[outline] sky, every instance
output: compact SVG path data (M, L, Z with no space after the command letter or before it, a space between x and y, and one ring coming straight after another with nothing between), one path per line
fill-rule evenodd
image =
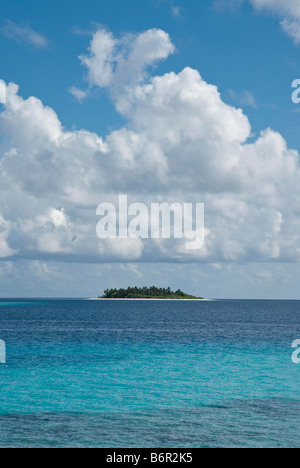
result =
M74 1L2 0L0 26L0 267L0 297L92 297L101 294L105 288L150 285L172 288L211 298L300 299L300 184L299 151L300 104L292 102L292 83L300 77L299 57L300 39L300 6L298 0L150 0ZM120 194L126 194L131 202L205 203L205 241L202 249L186 252L182 240L98 239L96 233L98 203L116 203Z

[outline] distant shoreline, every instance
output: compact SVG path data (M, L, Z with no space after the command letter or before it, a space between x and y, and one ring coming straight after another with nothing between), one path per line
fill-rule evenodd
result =
M122 299L145 300L202 300L205 299L201 296L195 296L184 292L179 289L175 291L172 291L171 287L165 288L153 286L149 287L145 286L143 287L136 287L129 287L126 289L123 288L119 289L114 288L105 290L103 295L96 296L99 299Z
M186 301L191 302L200 302L211 301L215 301L215 299L166 299L146 298L89 298L86 300L93 301L162 301L167 302L165 301L170 301L174 302L175 301L182 302Z

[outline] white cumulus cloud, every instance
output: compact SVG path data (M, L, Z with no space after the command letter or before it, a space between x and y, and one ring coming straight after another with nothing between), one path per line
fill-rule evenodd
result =
M119 93L121 89L125 88L129 89L134 85L141 82L145 79L147 67L156 65L159 61L167 58L175 49L167 33L158 29L152 29L136 35L130 34L125 35L119 39L115 38L112 33L102 28L96 31L90 44L89 50L89 54L80 56L81 64L87 68L88 72L87 78L90 86L97 86L101 88L109 88L112 93Z
M186 68L178 73L171 72L160 76L147 76L147 68L174 51L169 35L159 30L151 30L118 43L111 34L101 29L95 33L89 53L84 60L92 86L107 87L117 109L127 118L128 124L104 138L87 130L66 132L54 110L45 106L37 97L21 98L17 84L5 84L7 101L0 115L0 255L2 259L19 258L43 261L50 260L86 262L137 261L150 262L175 261L202 261L218 264L223 261L300 261L300 176L298 152L288 148L283 136L269 128L262 131L256 140L249 141L252 126L243 111L224 103L216 86L206 82L197 70ZM205 247L198 251L185 251L185 240L116 240L102 241L96 237L96 207L101 202L117 203L119 194L128 194L129 202L184 202L205 203Z

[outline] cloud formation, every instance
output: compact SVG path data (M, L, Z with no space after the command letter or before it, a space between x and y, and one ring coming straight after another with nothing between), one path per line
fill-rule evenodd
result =
M296 44L300 44L300 4L298 0L214 0L214 6L217 11L221 11L228 8L235 12L242 4L248 1L257 11L263 11L275 14L280 18L280 24L282 28L293 40Z
M298 0L250 0L254 7L259 10L263 10L270 11L278 15L282 18L281 23L280 23L284 31L293 39L296 44L300 44L300 5Z
M300 223L299 213L300 185L299 154L288 148L284 137L270 129L263 130L255 141L248 142L251 132L249 120L242 110L228 105L223 101L216 86L205 82L197 70L186 68L177 74L172 72L150 78L146 68L175 51L167 33L157 30L151 30L136 36L130 42L127 36L117 41L109 32L101 30L95 33L88 55L81 59L87 68L90 84L108 89L117 109L127 120L128 124L104 138L85 130L66 132L54 110L46 106L36 97L22 98L15 84L5 84L7 101L0 115L0 256L4 259L52 260L86 262L140 261L149 262L174 261L178 262L201 261L217 263L224 261L300 261ZM198 251L185 251L185 240L99 240L96 236L96 207L101 202L116 202L120 193L128 194L130 202L149 203L159 201L205 203L206 225L205 247Z
M241 92L236 92L232 90L229 90L229 95L233 103L242 107L246 107L257 108L257 105L256 100L254 96L250 91L246 90L245 90Z
M74 86L72 86L69 90L70 94L79 102L81 102L87 97L88 93L87 91L80 89Z
M1 27L1 32L8 38L12 39L22 44L28 44L33 46L37 48L46 48L48 45L48 39L44 36L42 34L38 33L28 26L23 24L17 24L9 20L8 19L2 28Z
M137 35L129 34L125 35L119 39L115 38L112 33L102 28L96 31L90 44L88 55L83 55L79 57L82 65L87 68L88 72L87 80L92 87L108 88L113 95L121 97L121 94L128 94L133 87L142 82L147 78L147 69L154 66L160 61L165 59L176 50L167 33L158 29L152 29Z

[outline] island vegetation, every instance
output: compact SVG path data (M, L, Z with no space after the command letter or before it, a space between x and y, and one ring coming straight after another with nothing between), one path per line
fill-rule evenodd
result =
M172 291L170 287L166 288L160 288L153 286L149 288L147 287L137 288L139 287L129 287L126 289L108 289L104 291L104 295L99 298L106 299L189 299L193 300L200 299L204 299L201 297L196 297L182 292L179 288L176 292Z

